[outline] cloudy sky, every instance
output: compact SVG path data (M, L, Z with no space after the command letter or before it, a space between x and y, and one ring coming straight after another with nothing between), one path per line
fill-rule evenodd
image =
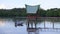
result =
M60 0L0 0L0 9L6 9L19 8L24 8L25 6L25 4L30 5L40 5L41 8L45 9L56 8L60 8Z

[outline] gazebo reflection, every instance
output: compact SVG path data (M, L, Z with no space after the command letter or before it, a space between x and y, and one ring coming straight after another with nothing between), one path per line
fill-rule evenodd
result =
M39 34L39 28L37 28L37 25L36 20L29 20L27 24L27 28L28 34Z
M39 30L36 28L27 28L28 34L39 34Z
M34 23L32 24L32 23L29 24L29 22L27 27L28 34L39 34L39 29L36 27L36 24L34 24ZM33 24L34 24L34 25ZM35 26L34 26L35 25Z

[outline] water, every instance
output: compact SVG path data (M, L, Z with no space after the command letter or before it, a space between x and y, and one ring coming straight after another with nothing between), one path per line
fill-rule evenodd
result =
M39 18L37 21L36 25L37 27L35 28L38 28L36 31L32 32L29 31L29 28L27 31L27 19L23 19L17 18L19 19L11 18L0 18L0 34L59 34L60 33L60 29L53 29L53 22L54 24L54 28L60 28L60 18L56 18L58 17L54 18ZM23 22L23 26L16 26L16 22ZM38 29L40 28L44 28L44 22L45 24L45 28L52 28L50 29ZM35 27L34 23L33 26L34 27ZM31 27L31 26L30 25L30 27ZM33 30L33 29L32 28L32 30Z

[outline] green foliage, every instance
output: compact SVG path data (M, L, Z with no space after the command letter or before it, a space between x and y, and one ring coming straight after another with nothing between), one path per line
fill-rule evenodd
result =
M24 8L15 8L13 9L8 9L10 10L6 9L0 9L0 17L17 17L15 16L20 17L28 15L30 15L26 13L26 9ZM37 12L37 14L38 15L41 17L60 17L60 9L58 8L49 9L45 10L40 8ZM36 15L36 14L30 14L32 15Z
M4 9L0 9L0 17L17 17L15 16L19 17L22 16L26 16L26 13L25 8L16 8L8 10Z
M51 17L58 17L59 15L58 9L54 8L55 9L51 9L47 10L46 16Z
M46 16L46 10L40 9L37 13L39 16L44 17Z

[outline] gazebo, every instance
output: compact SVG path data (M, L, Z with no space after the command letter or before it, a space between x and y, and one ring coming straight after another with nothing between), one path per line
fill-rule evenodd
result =
M30 6L32 5L24 5L26 6L27 16L27 21L28 19L27 26L27 31L30 32L36 32L37 31L36 26L37 14L38 9L39 11L40 5ZM35 23L35 27L33 27L33 23L34 25ZM34 20L34 23L33 22ZM31 27L30 28L30 26L31 26Z
M27 17L29 20L33 20L34 18L34 21L37 17L37 12L40 8L40 5L35 5L33 6L29 5L25 5L26 7Z

